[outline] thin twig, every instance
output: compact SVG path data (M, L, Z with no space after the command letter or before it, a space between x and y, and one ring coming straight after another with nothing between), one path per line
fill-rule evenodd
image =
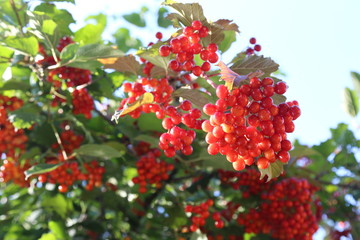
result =
M56 129L53 123L50 123L51 126L54 132L54 134L56 138L57 142L59 145L61 149L62 154L64 158L64 160L68 160L68 157L63 145L59 134Z
M99 109L95 108L95 112L98 113L99 116L101 117L111 125L114 126L116 126L116 123L109 118L100 111Z
M20 31L23 36L24 34L23 29L23 25L19 15L18 10L16 7L14 0L10 0L10 4L15 14L20 27Z

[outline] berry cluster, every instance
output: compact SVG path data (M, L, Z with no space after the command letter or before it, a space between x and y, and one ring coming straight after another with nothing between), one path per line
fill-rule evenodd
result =
M160 150L155 148L151 149L149 148L148 152L140 156L140 157L136 164L137 168L138 176L134 177L132 180L134 184L139 184L139 193L146 193L148 189L147 190L147 185L155 185L158 189L163 185L163 181L168 180L169 176L168 172L174 170L174 165L167 163L160 159L161 154Z
M25 134L23 129L16 129L13 125L8 119L8 111L10 112L18 109L23 106L23 101L16 97L9 97L0 95L0 158L3 153L6 158L2 163L0 170L0 182L7 182L12 181L16 184L22 187L29 187L29 181L25 179L24 171L31 167L28 161L19 161L19 156L25 152L25 145L28 139Z
M265 191L269 191L271 181L266 183L266 178L260 180L260 173L254 169L248 169L242 172L229 171L218 169L218 175L220 180L222 184L226 185L230 185L235 191L241 189L243 198L247 198L253 195L258 195Z
M7 157L17 158L15 157L25 151L25 145L28 139L25 134L23 129L16 129L13 125L8 119L8 111L14 111L23 106L23 101L16 97L9 97L0 95L0 153L5 153Z
M261 50L261 45L255 43L257 42L256 38L252 37L251 39L250 37L249 43L253 46L249 46L246 51L246 55L251 55L255 53L256 52L260 52Z
M223 235L214 235L214 236L207 234L207 239L210 240L225 240L223 239L232 240L243 240L244 238L243 236L229 235L228 235L226 239Z
M168 67L175 72L179 72L183 70L189 72L193 73L195 76L199 76L205 72L209 71L211 67L211 63L215 63L218 62L219 57L217 53L218 47L215 43L211 43L206 47L201 44L201 39L206 37L209 33L209 29L200 22L200 21L196 20L192 22L191 26L186 26L183 30L181 35L170 40L170 45L162 45L159 49L159 54L164 57L168 56L172 53L176 55L176 59L171 60ZM194 55L200 54L200 58L204 61L201 66L196 65L194 59Z
M100 166L98 162L94 160L89 163L84 163L83 167L86 169L86 173L82 172L78 163L74 161L68 161L63 162L60 156L59 159L55 158L49 158L46 163L52 164L56 164L60 162L64 163L52 171L38 176L38 181L42 183L46 183L59 184L58 188L59 192L64 193L68 191L70 186L74 185L78 181L83 181L85 184L85 190L91 191L95 187L100 187L102 184L102 177L105 171L104 167Z
M73 114L84 114L86 118L91 118L91 112L94 108L93 99L83 87L91 83L91 72L88 70L65 66L53 69L48 72L47 81L51 82L58 91L61 87L63 81L66 83L67 87L72 87L76 89L72 92ZM44 55L43 59L38 61L37 64L38 64L45 68L52 65L56 64L55 60L52 56L48 56L44 50L39 52ZM65 46L75 42L69 37L63 37L59 42L57 48L60 53ZM65 102L65 100L55 95L52 102L52 106L56 106L60 103Z
M154 104L145 104L140 106L136 109L128 114L130 116L133 118L138 118L142 112L148 113L151 112L156 113L158 118L164 118L164 112L163 108L169 105L169 103L172 99L171 95L174 91L173 87L169 85L168 79L164 78L160 79L152 78L141 78L138 82L130 83L124 83L123 85L125 93L128 93L129 98L124 98L120 104L119 111L125 108L125 106L133 103L139 99L145 92L150 92L154 97Z
M287 87L285 83L281 81L275 84L272 78L267 77L262 80L256 77L251 79L249 84L245 84L238 88L230 91L223 85L219 85L216 90L216 94L219 99L213 104L206 104L203 108L204 113L210 116L210 120L203 121L202 128L207 133L205 141L209 144L208 149L209 154L214 155L218 153L225 155L228 161L232 162L235 171L245 169L245 165L252 165L256 159L258 168L263 169L267 168L269 164L275 162L278 158L282 163L287 163L291 157L288 152L292 147L291 143L287 138L286 134L294 131L294 125L293 120L297 119L300 115L300 109L296 101L284 103L278 105L274 104L272 97L275 93L281 95L285 93Z
M318 227L315 214L312 211L312 195L316 190L306 179L287 178L273 184L269 190L269 191L261 193L262 202L258 208L252 208L246 213L239 214L237 220L239 224L244 226L247 233L261 233L270 234L274 239L285 240L290 240L294 239L303 240L310 240Z
M91 112L94 108L94 104L93 100L91 96L88 92L86 88L83 88L79 89L75 89L72 94L73 96L72 102L73 106L73 110L72 110L74 114L82 114L86 117L84 118L90 119L92 115L91 116Z
M201 129L201 125L203 121L199 119L202 114L200 110L196 108L192 108L191 101L185 100L178 107L168 106L165 110L165 114L170 117L162 119L162 125L164 129L168 130L168 133L163 133L160 137L159 147L164 150L164 154L168 157L173 157L179 149L185 155L190 155L193 151L191 144L196 136L195 131L182 129L178 125L182 123L189 128L197 129Z
M102 185L102 177L105 171L104 167L100 166L98 162L94 160L89 163L85 163L81 167L77 162L70 159L65 159L61 153L62 149L58 143L52 145L53 149L58 151L58 157L47 158L46 163L51 164L56 164L63 163L54 170L47 173L42 174L38 176L38 181L42 183L46 183L59 184L58 190L63 193L68 191L70 186L74 185L78 181L84 181L86 190L91 190L95 187L98 187ZM79 148L83 140L83 136L77 135L71 130L64 130L60 135L62 146L67 155L71 155L75 149ZM82 167L87 172L83 173L81 170Z
M3 161L3 163L0 168L0 182L5 182L14 181L12 182L22 187L29 187L30 185L29 180L26 180L24 172L30 168L31 166L27 160L22 162L21 162L15 158L9 158L9 157Z
M207 201L202 203L198 205L186 205L185 208L185 212L192 213L191 221L192 223L190 226L190 231L193 232L200 228L201 229L203 228L206 222L207 218L211 215L209 211L209 207L213 206L214 202L213 200L209 199ZM215 222L214 224L216 228L223 228L224 226L224 222L221 218L221 214L218 212L216 212L212 214L212 218Z

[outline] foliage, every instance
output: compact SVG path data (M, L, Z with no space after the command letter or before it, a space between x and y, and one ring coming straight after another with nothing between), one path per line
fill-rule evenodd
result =
M69 27L75 20L67 10L58 8L56 2L75 2L71 0L43 0L31 8L22 0L0 1L1 16L0 21L0 199L1 239L208 239L310 239L319 226L326 230L327 239L338 239L342 236L360 239L359 224L360 173L359 158L360 141L347 125L342 123L330 130L332 137L314 146L306 146L296 141L291 145L285 135L293 131L293 121L301 115L297 101L287 102L283 94L286 90L285 83L271 75L280 67L271 58L259 55L260 45L234 52L234 59L228 64L219 61L219 56L226 51L232 50L231 45L239 35L238 25L224 18L213 22L205 17L202 7L198 3L188 4L166 1L158 12L157 23L162 29L176 28L170 39L164 40L161 33L155 34L153 43L144 48L140 40L132 37L128 28L119 28L113 35L114 39L106 42L102 35L108 22L107 16L103 14L87 17L92 21L75 32ZM359 113L360 75L353 71L354 89L345 89L345 108L353 118ZM122 15L126 21L134 25L132 29L146 31L145 17L149 10L144 7L137 12ZM275 121L275 115L283 119L277 131L282 131L280 147L275 147L272 128L260 124L253 126L257 121ZM237 132L247 149L229 149L225 135L232 133L237 126ZM240 116L230 124L218 121L211 109L215 105L217 114ZM209 139L208 128L221 129L213 143ZM258 114L250 104L259 105L265 114ZM243 107L236 105L239 99L247 99ZM264 147L271 140L272 148Z

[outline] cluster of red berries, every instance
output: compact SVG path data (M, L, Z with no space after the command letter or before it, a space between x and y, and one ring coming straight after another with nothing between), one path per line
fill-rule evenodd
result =
M179 72L183 70L189 72L193 73L195 76L199 76L203 73L209 71L211 67L211 63L215 63L218 62L219 57L217 53L218 47L215 43L211 43L206 47L201 44L201 39L206 37L209 33L209 29L200 22L200 21L196 20L192 22L191 26L186 26L183 30L181 35L170 40L170 45L162 45L159 49L159 54L164 57L168 56L172 53L176 55L176 59L171 60L168 67L175 72ZM196 65L194 59L194 55L200 54L200 58L204 61L201 66Z
M59 90L61 86L63 81L66 83L67 87L73 87L76 89L72 92L73 114L84 114L86 118L91 118L91 112L94 108L93 99L83 87L91 83L91 72L88 70L65 66L53 69L48 72L47 81L51 82L55 88ZM44 67L50 66L56 64L55 60L52 56L48 56L42 46L40 49L40 53L44 55L43 59L36 62L40 65ZM64 47L75 42L68 36L61 38L57 47L58 51L61 52ZM52 102L52 106L56 106L60 103L67 101L55 95Z
M195 232L198 229L203 229L207 219L208 218L210 217L209 207L213 206L214 202L213 200L209 199L208 200L198 205L186 205L185 208L185 212L190 213L192 213L191 220L192 223L189 228L191 232ZM224 222L221 217L221 214L218 212L214 212L212 215L212 220L213 218L215 227L220 229L224 227Z
M9 97L0 95L0 153L5 153L7 157L16 158L16 155L18 155L25 151L25 145L28 139L25 134L23 129L15 129L15 128L8 118L8 111L13 111L18 109L23 106L23 101L16 97Z
M315 215L312 211L312 195L317 189L313 186L305 179L287 178L273 184L268 192L264 192L260 195L263 200L261 204L258 208L252 208L246 213L239 214L237 220L239 224L245 226L245 232L258 234L259 233L270 234L274 239L285 240L290 240L294 239L299 240L310 240L318 228L317 220Z
M52 149L58 150L58 157L56 158L52 157L47 159L46 163L50 164L54 164L63 163L54 170L47 173L42 174L38 176L38 181L42 183L46 183L59 184L58 190L63 193L68 191L70 186L74 185L78 181L82 181L85 185L85 190L91 190L95 187L98 187L102 185L102 177L105 171L104 167L100 166L98 162L94 160L89 163L84 163L82 167L77 162L70 159L64 159L64 157L61 153L62 149L60 147L58 143L52 145ZM80 147L84 138L80 135L76 135L74 131L70 130L64 130L60 135L62 146L67 155L72 154L74 150ZM86 171L84 174L81 170L81 167Z
M255 43L257 42L256 38L252 37L251 39L250 37L249 43L253 46L249 46L246 51L246 55L251 55L255 53L253 52L260 52L261 50L261 45Z
M125 93L128 93L129 98L124 98L121 102L118 111L119 111L125 108L127 104L131 104L137 101L144 93L149 92L153 95L155 104L146 104L139 106L137 109L127 114L133 118L138 118L142 112L148 113L151 112L155 113L158 118L162 118L165 116L163 115L164 111L163 108L169 105L169 103L172 99L171 95L174 91L173 87L169 85L168 79L164 78L160 79L152 78L141 78L138 82L130 83L124 83L123 85Z
M258 170L252 169L246 169L246 171L238 172L219 169L218 174L220 180L223 185L229 185L235 190L241 189L243 198L247 198L254 195L258 195L265 191L269 191L271 181L266 183L266 178L260 179L260 174Z
M349 238L351 234L351 230L349 227L348 229L340 230L332 230L330 233L331 240L338 240L345 239L349 239ZM347 238L342 238L345 237Z
M163 133L160 137L159 147L164 150L164 154L168 157L173 157L179 149L184 155L188 155L192 154L193 150L191 144L196 136L195 131L191 130L186 130L177 126L182 123L189 128L197 129L201 129L201 125L203 121L199 119L202 114L200 110L196 108L192 108L191 102L185 99L178 107L168 106L165 110L165 114L170 117L167 117L162 120L162 125L164 129L168 130L168 133Z
M251 79L249 84L244 84L239 88L229 91L225 85L219 85L215 91L218 98L215 104L206 104L203 108L204 113L210 116L210 120L203 121L202 128L207 133L205 141L209 144L208 149L209 154L214 155L218 153L225 155L228 161L232 163L235 170L241 170L245 168L245 165L252 165L256 159L258 168L263 169L267 168L269 164L275 162L278 158L282 163L287 163L291 157L288 152L292 147L291 143L287 138L286 133L290 133L294 131L294 125L293 120L297 119L300 115L300 109L296 101L284 103L278 105L274 104L272 97L275 93L281 95L285 93L287 87L285 83L281 81L275 84L272 78L267 77L262 80L256 77Z
M29 180L26 180L24 172L30 168L31 166L28 160L20 162L19 160L8 157L7 159L3 160L3 163L0 168L0 182L6 182L4 183L11 181L21 187L29 187L30 185Z
M5 154L6 159L2 163L0 170L0 182L7 182L12 181L16 184L22 187L29 187L29 181L25 180L25 176L24 171L30 168L30 164L27 160L23 161L19 161L19 157L25 150L25 145L28 139L25 134L23 129L16 129L13 125L8 119L8 111L10 112L18 109L23 106L23 101L16 97L9 97L0 95L0 158L3 157L1 154Z
M160 159L161 153L159 149L155 148L151 149L149 148L148 152L140 156L140 157L136 164L137 168L138 176L134 177L132 180L134 184L139 184L139 193L146 193L148 190L147 185L155 185L157 189L163 185L163 181L166 181L169 177L169 172L174 169L174 165L166 162Z
M91 191L95 187L100 187L102 184L102 177L105 171L104 167L100 166L98 162L94 160L89 163L84 163L83 167L85 168L86 173L82 172L78 163L74 161L69 160L64 162L59 167L52 171L38 176L38 181L42 183L46 183L59 184L58 188L59 192L64 193L68 191L70 186L74 185L76 181L81 181L85 183L85 190ZM56 164L62 162L59 158L49 158L47 161L48 164Z
M72 112L75 114L82 114L86 117L84 118L90 119L92 115L91 116L91 112L94 108L94 104L93 100L91 96L88 92L86 88L82 88L80 89L75 89L72 94L73 96L72 101L73 107Z
M207 234L207 239L210 240L244 240L244 237L243 236L229 235L226 237L225 237L222 235L213 235L215 236Z

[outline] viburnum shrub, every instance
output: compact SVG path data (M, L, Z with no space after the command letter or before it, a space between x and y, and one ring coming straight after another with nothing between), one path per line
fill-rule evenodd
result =
M158 12L158 24L163 30L152 28L152 34L147 35L145 17L149 10L145 7L137 12L110 19L125 24L112 34L102 35L110 18L103 14L94 15L86 19L86 25L73 32L74 17L66 10L58 7L57 1L38 1L29 3L11 0L1 2L0 29L0 217L2 221L0 239L128 239L223 239L310 240L321 225L328 230L329 237L336 239L347 236L359 239L357 233L359 216L355 199L359 188L357 155L360 142L344 123L331 130L331 138L313 147L302 145L297 141L292 142L289 135L295 131L295 120L301 117L300 104L286 92L294 84L279 79L279 65L269 57L261 55L263 48L271 48L254 37L247 39L239 38L239 26L226 18L214 21L205 17L202 7L198 3L186 4L166 0ZM356 94L348 88L348 98L355 104L351 112L356 113ZM245 49L237 49L231 44L238 38L245 43ZM233 59L224 59L225 51ZM336 227L343 222L343 229Z

